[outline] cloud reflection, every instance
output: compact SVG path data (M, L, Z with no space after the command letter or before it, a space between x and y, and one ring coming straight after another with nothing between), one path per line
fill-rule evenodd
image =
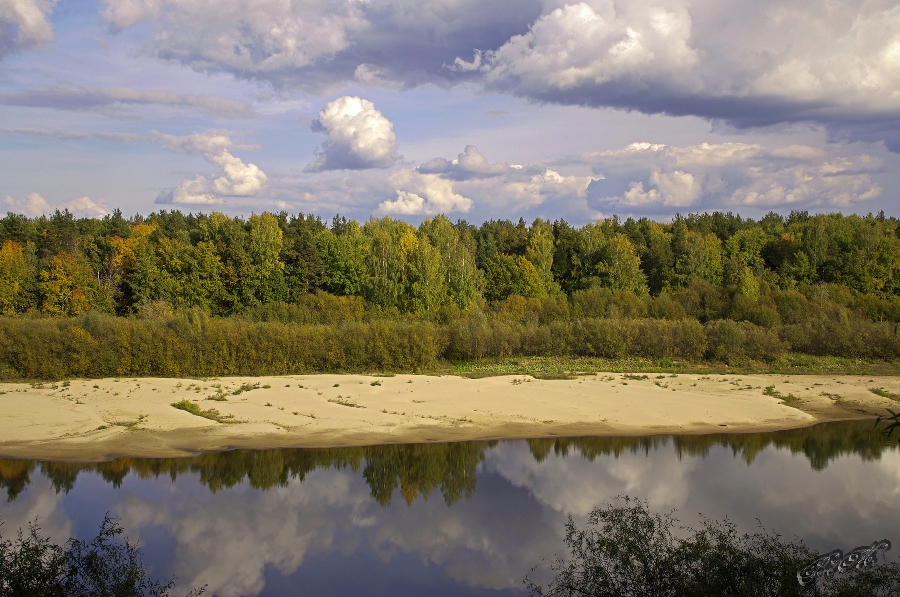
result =
M156 575L179 577L179 589L208 583L210 595L232 596L280 593L282 587L337 586L356 577L390 588L415 576L435 591L521 593L521 578L544 559L563 553L563 524L570 513L580 525L590 510L624 493L648 500L653 511L677 510L681 524L697 526L700 512L712 518L730 517L742 531L754 531L757 520L788 537L800 536L817 550L848 549L880 538L900 541L900 452L875 441L868 423L797 430L779 434L627 438L591 438L324 450L234 452L171 460L129 459L93 465L35 464L0 460L0 466L11 500L0 507L8 532L38 515L57 541L73 530L88 537L95 515L84 512L84 502L93 510L104 508L121 517L128 536L142 541ZM101 479L117 488L96 492ZM335 569L345 570L347 579L333 579Z

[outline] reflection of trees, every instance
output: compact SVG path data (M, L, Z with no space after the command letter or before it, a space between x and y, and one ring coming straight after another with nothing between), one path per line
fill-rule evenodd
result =
M5 488L7 492L9 501L14 500L17 495L23 491L29 482L31 473L37 464L33 461L0 459L0 488Z
M498 442L461 442L454 443L391 445L352 448L247 450L207 453L187 458L120 458L107 462L86 464L0 459L0 485L12 500L27 487L32 473L38 468L58 492L67 492L73 488L78 475L83 472L95 473L117 488L129 473L143 479L168 475L174 480L180 475L193 474L213 492L245 482L251 487L262 490L285 485L292 479L303 480L308 473L317 469L348 468L355 472L360 470L375 500L386 507L398 488L403 499L410 505L419 496L425 498L438 488L448 504L473 494L476 482L475 471L488 449L493 448ZM628 437L588 437L527 440L536 461L543 461L551 452L564 457L573 449L589 460L608 455L617 457L625 452L649 454L671 443L679 456L705 457L714 446L726 446L750 464L763 449L772 446L804 454L814 470L823 470L830 461L843 455L856 454L864 460L877 460L891 444L868 420L823 424L801 429L766 433Z
M669 435L634 437L597 437L563 438L528 440L530 450L537 461L543 461L552 450L556 455L565 456L574 448L589 461L604 455L618 456L626 452L647 454L671 443L679 456L706 457L712 447L723 446L730 448L735 455L739 455L750 465L759 452L770 446L790 450L793 454L802 453L809 459L811 467L815 470L823 470L831 460L847 454L856 454L866 461L877 460L890 445L879 432L873 432L872 421L850 421L839 423L826 423L798 429L760 433L690 435L673 436Z
M363 466L363 476L370 488L372 497L385 506L390 503L395 489L399 487L401 496L409 505L419 496L425 497L438 488L448 504L472 495L475 489L475 469L483 459L487 449L494 446L497 442L465 442L457 443L392 445L358 448L243 450L211 452L188 458L121 458L101 463L40 462L0 458L0 488L6 488L9 500L13 500L27 487L31 475L38 467L57 492L67 492L73 488L78 475L83 472L95 473L115 487L119 487L128 473L144 479L168 475L174 480L180 475L191 474L199 475L200 482L214 492L246 482L255 489L267 489L278 486L286 486L291 479L303 480L308 473L316 469L349 468L355 472Z
M475 469L484 458L486 448L495 446L497 442L463 442L459 443L380 446L369 449L363 474L374 499L384 506L389 505L394 490L399 486L401 495L410 506L417 496L427 497L434 489L439 488L446 502L450 504L464 497L469 498L475 490Z

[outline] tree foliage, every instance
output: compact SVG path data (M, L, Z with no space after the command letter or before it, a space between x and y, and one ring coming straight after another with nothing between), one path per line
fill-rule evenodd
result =
M86 541L71 538L63 545L54 544L50 538L43 536L35 520L30 524L27 533L20 529L16 540L4 540L0 535L0 597L167 597L174 584L174 579L164 583L149 577L140 549L126 539L120 540L123 529L116 521L106 515L96 537ZM201 595L204 588L190 591L189 596Z
M237 320L204 324L208 334L231 333L213 341L230 346L259 332L245 318L273 318L267 322L334 326L301 331L322 341L321 354L278 358L274 361L296 369L333 366L335 345L353 363L394 362L343 344L351 326L359 326L365 337L377 337L384 321L431 323L422 354L412 359L406 346L396 349L401 361L423 367L435 358L564 354L616 356L664 355L738 362L749 359L775 360L787 351L858 358L894 359L900 352L900 221L880 214L866 216L793 212L787 217L772 213L757 221L727 213L691 214L663 223L614 217L577 227L564 222L491 220L478 226L438 216L417 226L386 217L362 223L335 216L328 225L317 216L262 213L243 220L220 213L189 214L173 211L126 218L118 211L102 219L76 219L66 211L31 219L11 213L0 220L0 316L29 316L27 326L5 321L0 327L0 370L6 375L42 375L31 364L41 359L29 353L46 341L47 371L54 369L54 351L72 363L57 370L80 371L76 338L112 353L93 367L98 371L200 371L159 356L152 366L142 355L125 356L143 344L148 351L168 354L165 348L148 348L154 342L182 343L184 322L211 317ZM112 333L113 324L36 323L34 317L78 318L90 311L144 319L145 323L122 322L115 333L128 336L112 346L94 332ZM220 360L217 370L197 356L196 366L218 375L238 367ZM323 315L315 301L341 312L352 305L352 320ZM661 332L657 349L639 335ZM291 328L273 332L275 339L297 331ZM231 356L244 351L228 347Z
M763 528L754 534L740 534L733 522L704 519L700 529L678 528L673 514L652 514L647 503L624 496L614 503L591 511L585 528L579 528L570 516L566 525L565 541L570 557L553 561L548 565L555 576L546 586L526 577L525 584L532 594L544 597L704 597L715 595L727 597L857 596L886 597L900 592L900 563L880 561L878 565L824 579L814 584L800 585L796 573L819 555L801 542L786 541L779 535Z

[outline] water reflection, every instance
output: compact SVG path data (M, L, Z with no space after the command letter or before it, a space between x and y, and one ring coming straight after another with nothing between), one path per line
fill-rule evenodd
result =
M348 469L356 473L360 468L375 501L384 506L389 504L396 488L408 505L438 488L448 505L473 494L476 482L475 472L488 450L498 445L497 441L394 445L350 448L249 450L205 453L194 457L169 459L149 458L121 458L99 463L64 463L0 458L0 488L5 489L10 502L26 488L35 469L49 479L57 492L67 492L73 488L80 473L95 473L117 488L129 473L143 479L168 476L174 481L183 474L199 474L200 482L214 492L241 484L246 479L252 489L287 487L289 480L304 480L307 474L318 469ZM772 446L805 456L814 470L824 470L832 460L852 453L867 461L878 460L891 445L889 438L874 432L872 422L852 421L838 424L822 424L800 429L763 433L670 436L549 438L526 440L535 461L542 462L551 453L565 457L572 450L591 461L601 456L618 457L626 453L647 455L671 444L678 458L706 458L714 447L726 447L750 465L765 448Z
M592 438L371 447L335 450L277 450L210 453L187 459L118 459L105 463L81 464L0 460L0 480L10 499L0 510L9 530L40 514L44 528L60 535L90 536L107 510L120 517L130 537L141 539L158 575L179 575L183 587L208 583L216 595L378 594L382 595L521 595L521 579L534 564L561 551L564 519L568 513L581 517L622 492L648 499L655 510L678 509L681 522L696 525L698 512L718 518L728 515L747 531L754 528L757 519L788 536L798 535L820 549L862 544L885 537L900 544L900 453L866 421L767 434L620 438Z

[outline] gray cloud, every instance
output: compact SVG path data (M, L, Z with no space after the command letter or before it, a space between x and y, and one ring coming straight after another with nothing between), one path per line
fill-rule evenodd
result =
M83 86L76 88L56 88L40 90L11 92L0 93L0 105L48 108L62 110L103 110L125 105L159 105L194 108L204 113L219 117L239 119L252 118L254 115L251 106L242 102L209 96L182 94L172 92L144 90L124 87L103 88Z
M463 153L459 154L457 158L451 161L441 158L435 158L417 167L418 172L425 174L440 174L447 178L458 180L464 180L472 178L482 178L496 176L508 173L511 170L516 168L503 163L489 162L478 150L475 146L467 145Z
M701 117L741 128L807 120L825 125L835 139L885 140L891 149L900 151L900 6L888 0L837 0L827 3L786 4L778 0L675 0L662 5L652 0L566 0L528 1L423 0L412 6L401 0L332 3L322 0L288 3L271 0L227 0L210 5L186 0L105 0L102 13L115 31L150 20L157 33L148 42L153 54L205 71L224 71L246 79L267 81L276 87L320 92L344 83L407 87L430 83L444 86L478 81L488 88L539 101Z
M243 78L270 81L274 86L320 91L334 85L356 80L365 84L399 84L411 86L432 82L443 85L474 78L469 74L455 72L442 67L478 47L497 47L515 34L526 32L529 24L540 15L540 0L431 0L413 5L403 0L332 2L322 0L286 3L269 0L225 0L216 3L213 11L208 4L184 0L104 0L103 15L117 31L141 21L152 21L158 34L151 41L152 51L161 58L174 59L202 71L226 71Z
M145 138L139 135L131 133L109 132L99 132L93 133L81 131L58 129L11 128L0 129L0 134L12 134L37 137L52 138L63 140L96 139L115 143L126 144L134 143L146 140Z

